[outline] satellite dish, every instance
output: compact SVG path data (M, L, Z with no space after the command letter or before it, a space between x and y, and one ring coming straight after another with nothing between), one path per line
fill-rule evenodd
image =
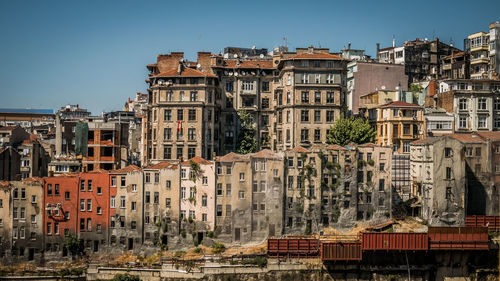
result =
M233 57L236 58L239 56L236 54L234 54Z
M201 68L201 64L197 64L197 68Z
M229 76L232 76L233 74L233 72L229 72Z
M247 73L244 71L242 71L242 75L246 75Z
M251 72L252 75L255 75L255 72Z
M228 71L224 71L224 75L228 76L226 75L228 75Z
M264 54L260 54L259 58L260 56L260 58L264 58Z
M234 76L238 76L238 72L236 72L235 71Z

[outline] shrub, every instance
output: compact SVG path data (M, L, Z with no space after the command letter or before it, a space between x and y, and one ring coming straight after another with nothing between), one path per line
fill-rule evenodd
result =
M207 233L207 237L212 238L216 237L215 236L215 233L212 231L208 231Z
M202 248L201 247L197 247L194 249L194 253L201 253L202 252Z
M127 274L129 273L124 273L126 274L116 274L111 281L140 281L140 278L138 276Z
M186 238L186 231L184 230L180 232L182 233L181 234L182 238Z
M213 254L219 254L225 251L226 249L224 244L219 242L215 242L212 246L212 248L211 249Z

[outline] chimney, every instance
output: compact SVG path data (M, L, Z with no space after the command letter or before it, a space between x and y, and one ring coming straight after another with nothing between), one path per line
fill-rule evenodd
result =
M379 58L380 44L381 43L376 43L376 59L378 62Z
M201 70L205 72L210 72L211 74L211 65L212 67L211 58L211 53L209 52L198 52L197 55L197 63L201 66Z
M56 114L56 118L55 122L56 130L56 143L55 145L56 155L60 155L62 151L62 132L60 116L57 112Z
M168 70L174 69L178 69L178 66L181 62L184 56L184 52L172 52L171 54L159 55L157 57L157 65L159 72L164 72Z
M348 48L346 49L350 50L351 48L351 42L348 43Z

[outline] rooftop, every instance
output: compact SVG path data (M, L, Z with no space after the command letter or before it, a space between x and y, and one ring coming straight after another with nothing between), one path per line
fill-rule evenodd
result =
M54 114L54 110L50 109L29 109L11 108L0 108L0 113L15 113L34 114Z
M394 101L389 103L388 103L384 105L379 106L379 108L390 108L394 107L398 108L402 107L417 108L421 108L419 105L411 103L409 103L402 101Z
M205 72L200 71L192 68L185 68L181 70L183 71L179 74L177 69L171 69L165 72L160 73L154 76L157 77L216 77L215 75Z

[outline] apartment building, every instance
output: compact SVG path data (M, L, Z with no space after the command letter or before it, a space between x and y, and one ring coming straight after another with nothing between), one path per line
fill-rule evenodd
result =
M111 250L121 252L125 250L135 250L139 249L143 242L143 210L145 205L143 204L144 194L144 182L142 169L134 165L130 165L124 168L116 170L109 171L110 181L110 203L109 216L110 220L109 225L109 244Z
M440 75L441 79L470 79L470 52L459 52L457 53L453 53L450 55L446 56L441 59L442 71Z
M4 126L0 127L0 147L11 146L16 147L21 144L24 140L28 140L30 139L30 135L26 130L19 126Z
M203 53L199 59L199 67L192 67L191 63L183 59L184 53L172 53L168 55L158 55L156 64L148 65L149 76L146 81L149 87L148 91L150 96L148 116L143 124L145 135L143 135L145 156L143 154L143 163L156 163L161 160L189 159L198 156L208 159L212 158L212 152L219 152L219 110L218 102L221 98L218 77L213 74L209 66L203 60Z
M32 132L33 128L46 125L53 125L55 118L54 111L51 109L26 109L4 108L0 108L0 126L19 126L31 132Z
M310 47L306 48L296 48L296 52L283 53L273 59L279 72L279 84L274 86L274 97L277 102L275 106L276 122L274 138L276 145L275 151L283 151L298 146L308 148L315 144L326 143L326 136L331 126L346 110L345 106L346 84L346 60L336 54L330 53L329 49Z
M489 37L490 35L489 41L490 47L489 45L490 71L490 78L495 79L500 79L500 50L500 35L500 22L497 21L490 24L489 27Z
M256 153L241 155L232 152L216 159L216 232L218 238L228 242L245 243L252 241L263 241L267 236L282 235L283 185L281 181L281 176L283 172L283 156L268 150L263 150Z
M420 216L432 225L440 225L444 226L457 225L459 226L465 223L467 197L469 192L467 185L464 144L460 141L450 136L443 136L439 137L430 137L412 142L410 145L411 185L412 186L411 195L415 200L412 205L414 211L414 215Z
M405 64L405 72L408 76L409 83L413 83L428 80L433 78L438 79L442 71L441 58L461 51L450 44L443 43L437 38L431 41L426 38L424 40L417 38L414 40L404 42L403 46L396 47L394 43L392 47L380 49L377 43L377 61L382 63Z
M15 180L20 180L21 178L20 168L21 162L21 156L15 148L8 146L10 147L0 147L0 180L4 180L8 181Z
M30 140L26 140L17 148L21 156L21 165L20 170L21 174L21 178L39 177L43 177L48 175L48 164L51 160L48 153L38 139L31 137Z
M221 111L220 118L222 124L221 129L221 136L222 142L221 153L225 154L237 150L240 127L238 120L238 111L243 110L249 113L255 122L257 144L261 149L267 148L271 148L271 138L272 132L271 128L274 114L273 97L272 86L274 77L275 67L272 60L259 58L257 59L223 59L217 55L212 55L212 68L219 78L222 95L220 102Z
M395 64L389 64L370 62L353 61L347 64L347 86L346 103L348 114L358 115L360 103L360 97L379 90L386 91L394 91L398 92L399 90L406 91L408 90L408 75L405 74L405 68L403 65Z
M186 241L182 241L185 237L180 236L182 225L182 215L180 211L181 201L181 170L178 163L160 162L159 163L143 168L144 178L144 192L142 202L144 210L143 213L143 245L150 248L162 245L168 245L170 246L181 245Z
M500 89L500 82L495 80L454 79L450 80L440 81L439 92L435 97L437 106L444 109L449 113L454 115L454 132L461 133L479 131L492 131L500 129L500 98L496 96Z
M470 53L470 79L486 79L490 78L489 67L490 60L489 57L489 34L484 32L478 32L468 36L466 42L466 46Z
M424 120L422 107L417 105L401 101L395 101L384 105L377 107L375 118L371 118L370 121L377 129L376 140L376 144L382 146L392 146L395 153L404 154L408 154L410 151L410 142L423 138L423 126Z
M43 187L43 180L40 178L27 178L20 181L10 181L12 202L7 204L12 204L12 212L8 211L7 213L12 215L12 236L12 257L16 260L38 260L42 257L43 242L42 234L43 222L42 220L43 216Z
M13 215L11 211L12 200L11 193L11 187L8 181L0 181L0 245L0 260L5 261L9 260L11 255L12 243L12 233Z
M208 231L213 231L215 227L215 205L216 201L215 194L215 166L214 162L206 160L200 157L195 157L187 161L181 162L180 203L180 214L182 230L194 236L193 238L195 245L200 244Z
M427 136L440 136L448 134L452 134L454 131L454 118L453 114L449 113L445 110L441 108L424 108L425 130L424 135Z

